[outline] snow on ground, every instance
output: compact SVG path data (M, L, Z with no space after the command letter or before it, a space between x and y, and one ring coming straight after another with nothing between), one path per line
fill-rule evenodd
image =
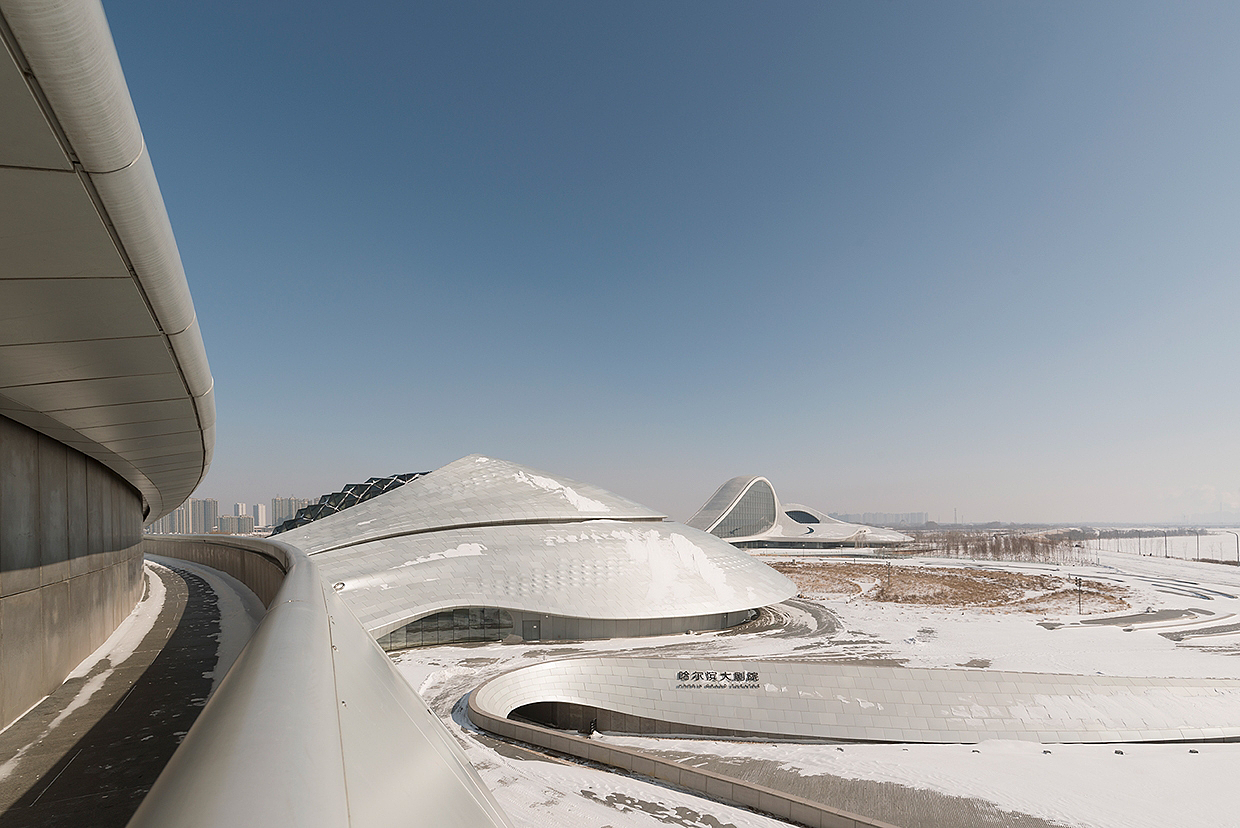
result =
M145 592L133 611L121 622L105 642L86 658L66 676L67 680L87 675L97 663L107 658L113 666L121 664L132 656L153 627L166 600L166 587L158 573L166 570L158 564L146 561L144 565Z
M1218 826L1236 825L1235 804L1230 795L1240 764L1236 744L1163 745L1041 745L1012 741L994 741L971 745L845 745L841 751L830 746L736 742L706 742L603 735L604 741L655 751L683 752L772 762L803 777L831 776L893 782L910 787L989 801L1006 810L1029 814L1067 825L1094 828L1189 825Z
M66 706L45 726L39 738L22 748L0 767L0 780L5 779L17 769L26 753L53 730L61 725L69 715L86 704L118 666L132 656L155 624L166 600L166 588L159 574L165 568L150 562L144 562L144 594L134 609L102 644L66 676L66 681L89 676ZM106 667L95 670L106 662ZM20 720L19 716L10 726ZM40 699L32 708L44 700Z
M1220 560L1235 563L1238 559L1237 554L1240 550L1235 533L1240 532L1240 528L1201 530L1198 534L1182 535L1164 535L1161 530L1144 528L1132 530L1141 532L1141 536L1136 538L1115 538L1093 539L1083 542L1085 549L1122 553L1140 556L1160 557L1165 556L1186 560L1198 558Z
M796 599L777 608L784 627L770 626L754 634L715 633L558 644L442 646L396 653L397 667L446 723L517 826L778 825L782 823L624 775L540 758L477 734L460 710L463 696L491 676L541 660L598 654L617 655L883 661L923 667L971 666L1020 671L1118 675L1240 678L1240 632L1175 642L1159 632L1240 622L1240 568L1116 551L1105 540L1088 567L976 562L975 566L1062 577L1096 579L1124 588L1131 608L1110 617L1156 610L1196 610L1199 616L1150 624L1081 625L1074 607L1054 615L1009 608L976 609L877 602L860 595ZM1240 777L1240 744L1150 745L1042 745L998 740L975 745L812 745L602 736L608 740L655 750L778 763L801 776L830 776L895 783L910 788L991 802L1001 808L1075 826L1236 825L1230 781ZM899 561L899 567L960 568L965 561L924 558Z
M266 608L253 592L237 579L219 570L178 559L168 559L155 556L147 556L147 566L154 566L160 562L187 570L204 579L216 595L220 621L220 631L217 636L217 662L211 674L212 682L210 693L213 693L253 634L266 612Z

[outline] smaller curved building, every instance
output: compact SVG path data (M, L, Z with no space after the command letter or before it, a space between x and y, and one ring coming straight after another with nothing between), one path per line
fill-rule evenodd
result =
M722 539L739 548L818 549L853 547L891 547L911 542L913 538L894 530L843 522L804 505L791 503L782 505L769 479L759 476L737 476L725 482L689 521L688 525Z
M325 578L385 649L521 637L525 640L572 640L668 634L731 627L750 618L754 609L793 597L797 587L780 573L709 534L668 520L657 512L599 488L501 460L473 454L357 505L282 533L279 538L311 555Z

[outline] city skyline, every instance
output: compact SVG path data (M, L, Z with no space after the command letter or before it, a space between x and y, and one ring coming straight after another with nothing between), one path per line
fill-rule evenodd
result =
M317 498L283 497L276 495L269 499L270 510L267 503L260 502L251 504L236 502L231 515L219 511L219 498L192 497L164 517L150 523L146 530L148 534L198 534L209 533L228 524L230 533L246 534L257 529L277 526L284 520L296 514L297 510L317 502ZM243 518L249 519L248 529L242 530L236 520ZM279 515L279 520L267 521L269 515Z
M475 451L590 481L685 519L719 480L742 474L768 475L791 499L842 512L917 510L984 521L1143 522L1240 509L1239 388L1223 379L1240 339L1229 310L1240 300L1234 222L1240 211L1240 122L1231 95L1240 74L1240 10L1230 3L1042 5L734 4L421 4L405 6L114 4L109 16L191 284L216 382L219 439L211 471L199 490L248 502L274 491L324 492L375 475L436 468Z

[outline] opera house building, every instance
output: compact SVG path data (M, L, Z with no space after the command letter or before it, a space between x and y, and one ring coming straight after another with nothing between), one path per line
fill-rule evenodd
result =
M739 548L792 549L886 548L909 544L914 538L894 530L849 523L831 517L810 507L794 503L781 504L769 479L759 476L739 476L726 481L689 521L688 525L716 536Z
M591 639L668 634L730 627L749 619L756 608L784 600L796 592L790 582L772 569L707 533L668 521L665 516L599 488L492 458L473 454L348 509L275 536L305 552L370 633L387 649L467 641L501 640L514 635L526 641Z

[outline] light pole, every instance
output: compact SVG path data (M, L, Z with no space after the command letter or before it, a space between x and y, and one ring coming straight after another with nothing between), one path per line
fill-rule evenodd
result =
M1230 530L1222 530L1231 534L1236 537L1237 547L1237 565L1240 566L1240 533Z

